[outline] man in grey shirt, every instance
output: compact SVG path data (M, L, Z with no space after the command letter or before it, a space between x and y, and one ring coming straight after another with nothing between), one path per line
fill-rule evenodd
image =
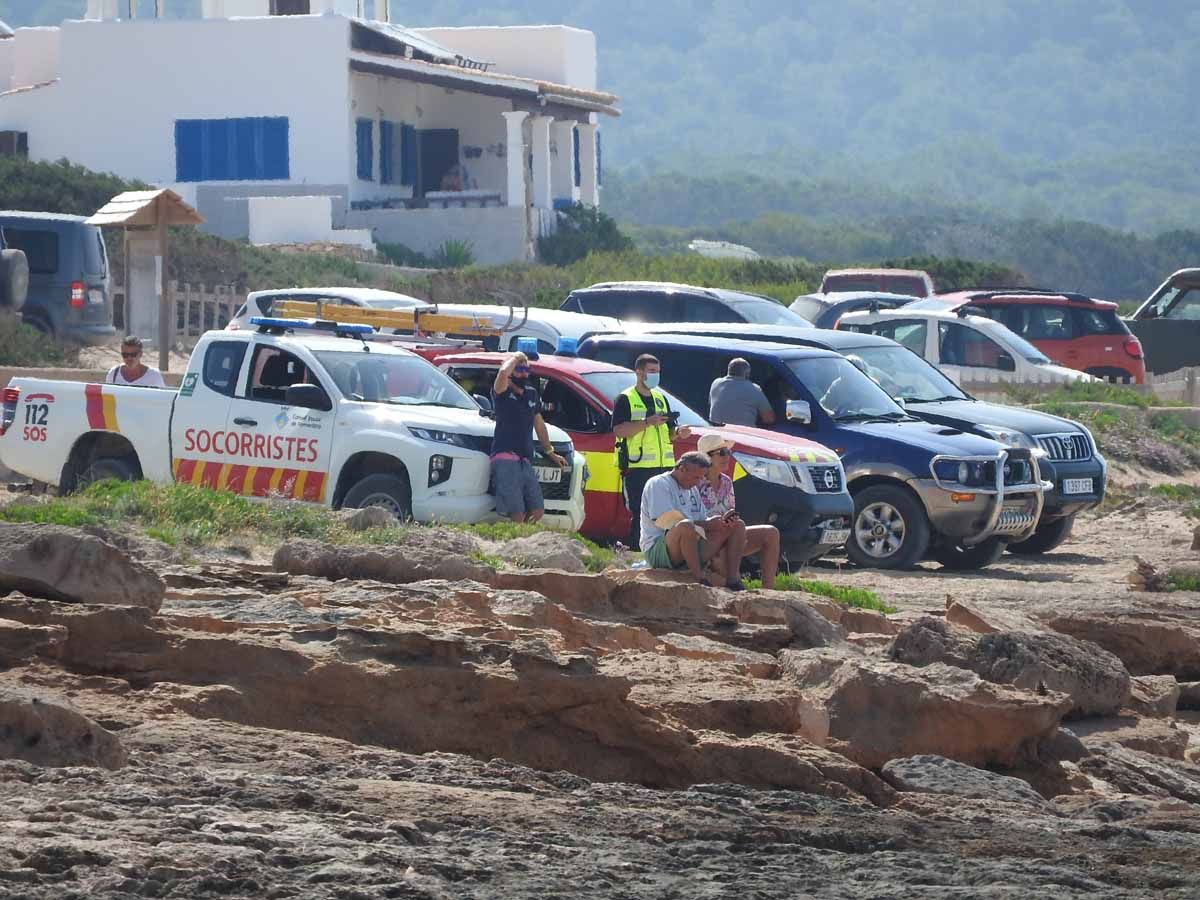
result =
M749 379L751 368L747 360L739 357L729 361L726 377L715 379L710 388L710 410L709 419L716 424L729 424L753 427L758 425L767 426L774 424L776 420L774 412L762 389Z
M707 517L697 488L711 462L705 454L693 451L680 456L673 470L651 478L645 486L640 509L641 547L650 568L687 571L701 584L711 586L704 573L705 566L710 563L725 576L727 588L742 590L739 574L740 561L747 549L746 525L733 510L722 516Z

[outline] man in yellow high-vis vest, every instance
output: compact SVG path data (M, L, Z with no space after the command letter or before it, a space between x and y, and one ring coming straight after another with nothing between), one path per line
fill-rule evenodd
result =
M658 388L660 377L660 364L658 358L644 353L635 362L636 385L618 395L614 403L613 428L616 438L615 450L617 467L621 471L626 502L631 518L629 547L636 549L640 544L640 506L643 489L650 478L674 469L675 461L672 442L675 438L686 439L691 435L687 425L676 428L671 425L671 410L666 398Z

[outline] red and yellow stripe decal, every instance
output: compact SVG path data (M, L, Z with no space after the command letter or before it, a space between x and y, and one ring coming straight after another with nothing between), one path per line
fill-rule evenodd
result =
M253 466L175 458L172 463L175 481L218 490L226 490L240 495L262 497L274 496L323 503L325 497L326 473L312 470L259 466Z
M104 393L102 384L86 384L85 389L86 414L90 428L116 432L120 431L116 414L116 396Z

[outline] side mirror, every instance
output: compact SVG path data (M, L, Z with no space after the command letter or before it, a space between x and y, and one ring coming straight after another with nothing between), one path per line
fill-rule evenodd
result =
M894 402L902 409L906 409L906 400L902 397L894 397Z
M493 411L493 405L489 397L479 394L473 394L472 397L482 411L489 412Z
M1002 371L1009 372L1015 372L1016 366L1014 359L1009 354L1002 354L997 361L997 368Z
M286 388L284 400L285 405L322 411L328 411L332 409L332 404L327 394L319 385L309 384L297 384Z
M806 425L812 423L812 414L809 402L801 400L788 400L786 403L786 417L788 421Z

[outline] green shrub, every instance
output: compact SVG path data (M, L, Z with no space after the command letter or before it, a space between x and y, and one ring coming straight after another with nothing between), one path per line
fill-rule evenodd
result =
M422 268L434 268L433 264L429 257L402 244L396 243L376 242L377 251L390 263L399 266Z
M435 268L458 269L469 267L474 264L474 255L472 243L468 241L451 239L443 242L433 254L430 261Z
M13 315L0 313L0 365L9 366L32 367L60 366L66 364L66 357L62 349L52 339L33 328L22 323Z
M621 232L614 219L598 209L581 203L576 203L566 209L558 212L556 233L538 239L538 256L543 262L557 266L565 266L587 257L590 253L621 252L633 250L633 241Z
M1043 408L1059 403L1106 403L1143 409L1159 404L1154 397L1129 387L1105 382L1075 382L1047 392L1036 387L1018 384L1006 386L1005 392L1013 402L1025 405L1036 405Z

